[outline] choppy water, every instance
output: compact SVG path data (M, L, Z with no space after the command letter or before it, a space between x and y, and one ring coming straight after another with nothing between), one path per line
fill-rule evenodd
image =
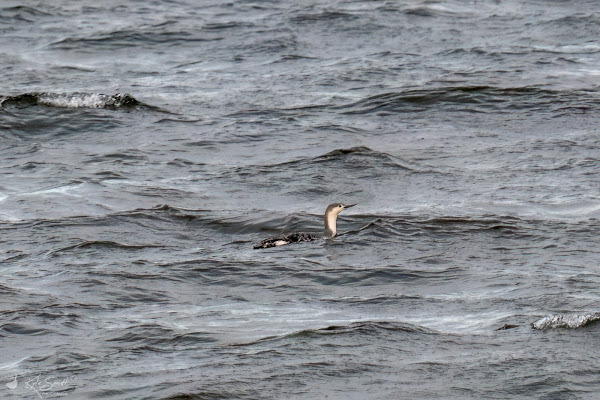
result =
M223 398L295 398L594 399L600 389L598 321L600 317L600 134L600 24L600 7L596 1L331 1L272 2L259 0L234 2L6 1L0 5L0 260L0 398L206 399ZM320 232L324 207L333 201L359 204L340 215L338 238L259 251L251 246L268 236L295 230Z

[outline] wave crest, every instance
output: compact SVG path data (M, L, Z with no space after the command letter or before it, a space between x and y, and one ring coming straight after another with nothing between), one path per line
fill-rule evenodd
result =
M532 323L532 327L537 330L560 329L560 328L567 329L574 329L584 327L600 321L600 313L592 313L594 314L574 315L566 315L560 314L548 316Z
M93 93L57 93L34 92L30 93L25 93L13 96L6 96L0 97L0 106L4 107L11 106L21 108L36 106L44 106L62 108L90 108L95 109L100 108L114 110L130 110L138 108L146 108L160 110L156 107L148 105L140 101L128 94L121 94L109 95Z

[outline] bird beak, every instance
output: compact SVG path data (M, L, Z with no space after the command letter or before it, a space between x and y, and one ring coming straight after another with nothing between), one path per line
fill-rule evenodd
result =
M344 208L345 209L355 206L357 204L352 204L348 205L345 205Z

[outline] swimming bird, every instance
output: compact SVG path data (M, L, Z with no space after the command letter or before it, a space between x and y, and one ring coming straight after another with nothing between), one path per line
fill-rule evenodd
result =
M298 232L266 239L254 246L254 249L268 248L285 245L287 244L311 241L318 239L318 236L308 233L302 232ZM333 238L337 235L336 224L337 218L341 211L356 205L354 204L331 203L327 208L324 215L324 238Z

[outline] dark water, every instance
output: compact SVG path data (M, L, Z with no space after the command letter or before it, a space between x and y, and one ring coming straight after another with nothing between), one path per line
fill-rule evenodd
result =
M600 313L600 132L600 5L594 1L347 1L324 2L62 1L1 2L0 97L0 398L203 399L231 398L432 399L595 399L600 391L599 327ZM330 202L359 203L340 216L338 238L259 251L251 246L267 236L295 230L321 232L323 211Z

